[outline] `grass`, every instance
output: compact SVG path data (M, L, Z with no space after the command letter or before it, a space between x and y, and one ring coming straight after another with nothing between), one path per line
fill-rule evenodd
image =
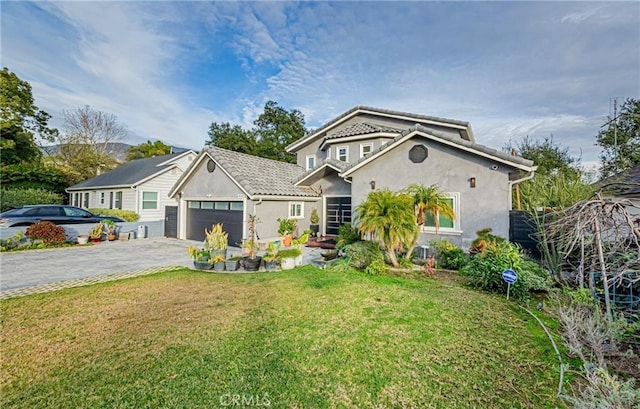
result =
M556 406L557 364L551 346L533 318L501 298L433 280L423 281L339 273L307 267L286 272L249 275L221 275L183 270L4 301L2 305L2 334L0 384L0 406L25 408L58 407L63 408L214 407L360 408L369 407L476 408L547 408Z

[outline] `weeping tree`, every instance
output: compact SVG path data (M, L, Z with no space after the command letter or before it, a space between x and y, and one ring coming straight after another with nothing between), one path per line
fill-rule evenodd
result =
M381 189L370 193L362 203L356 207L356 215L355 220L360 234L370 234L383 244L390 261L395 268L399 267L397 252L405 252L411 254L416 243L418 235L418 227L416 223L413 198L405 193L395 193L388 189Z
M439 218L441 215L455 220L455 214L448 197L443 194L437 185L426 186L421 184L413 184L409 185L405 192L413 198L417 224L422 227L425 223L427 214L431 215L434 221L435 232L438 234L439 228Z

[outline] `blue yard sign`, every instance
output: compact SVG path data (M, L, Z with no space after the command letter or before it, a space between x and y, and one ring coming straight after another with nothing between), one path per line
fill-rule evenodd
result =
M518 278L516 272L511 269L507 269L503 271L502 276L503 280L508 284L507 293L507 300L509 299L510 285L516 282L517 282Z

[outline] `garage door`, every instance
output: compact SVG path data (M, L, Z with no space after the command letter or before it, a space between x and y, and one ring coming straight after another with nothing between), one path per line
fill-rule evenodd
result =
M243 202L217 201L188 201L187 218L187 239L196 240L204 240L205 236L205 228L211 230L213 224L219 223L223 223L223 230L228 233L229 243L230 246L239 246L242 241L243 223Z

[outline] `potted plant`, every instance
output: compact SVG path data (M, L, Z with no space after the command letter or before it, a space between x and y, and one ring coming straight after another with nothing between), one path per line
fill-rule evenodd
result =
M283 237L282 242L283 246L287 247L291 246L292 240L292 235L295 229L296 225L296 219L284 219L278 218L279 226L278 233Z
M213 225L211 231L208 231L205 227L205 233L204 248L210 251L212 258L217 256L221 256L223 260L226 259L226 254L228 246L228 233L223 231L223 225L220 223Z
M298 266L302 265L303 260L302 255L302 245L306 244L308 240L309 236L309 232L304 231L306 232L301 236L295 239L293 239L293 243L294 247L295 248L299 250L299 254L296 258L295 261L295 265Z
M225 259L222 255L217 255L212 258L211 257L211 262L213 265L213 269L216 271L224 271L225 269Z
M268 271L274 271L277 269L278 261L278 257L277 255L280 243L277 244L271 241L268 246L266 254L262 257L265 263L265 269Z
M103 229L103 224L101 223L97 223L89 232L89 237L90 241L96 243L96 242L100 242L102 241Z
M212 268L210 257L210 251L203 249L199 249L193 246L188 246L188 252L193 261L195 269L208 270Z
M83 245L87 244L89 240L89 235L79 235L78 234L77 239L78 244Z
M225 260L225 270L230 271L234 271L238 270L240 262L241 257L239 256L234 256Z
M313 208L310 215L310 224L311 236L313 237L317 237L319 230L319 217L318 212L316 208Z
M295 261L297 257L301 255L301 249L294 247L293 248L285 249L278 251L277 257L280 261L280 263L282 270L289 270L295 268L296 264Z
M107 238L110 242L116 240L117 234L117 228L118 228L115 222L111 220L104 220L103 222L105 230L106 230Z
M259 269L262 258L257 255L258 249L258 243L256 237L256 225L259 220L256 215L249 215L249 219L248 223L249 229L249 234L250 238L243 243L243 247L248 255L243 258L243 266L246 271L256 271Z

